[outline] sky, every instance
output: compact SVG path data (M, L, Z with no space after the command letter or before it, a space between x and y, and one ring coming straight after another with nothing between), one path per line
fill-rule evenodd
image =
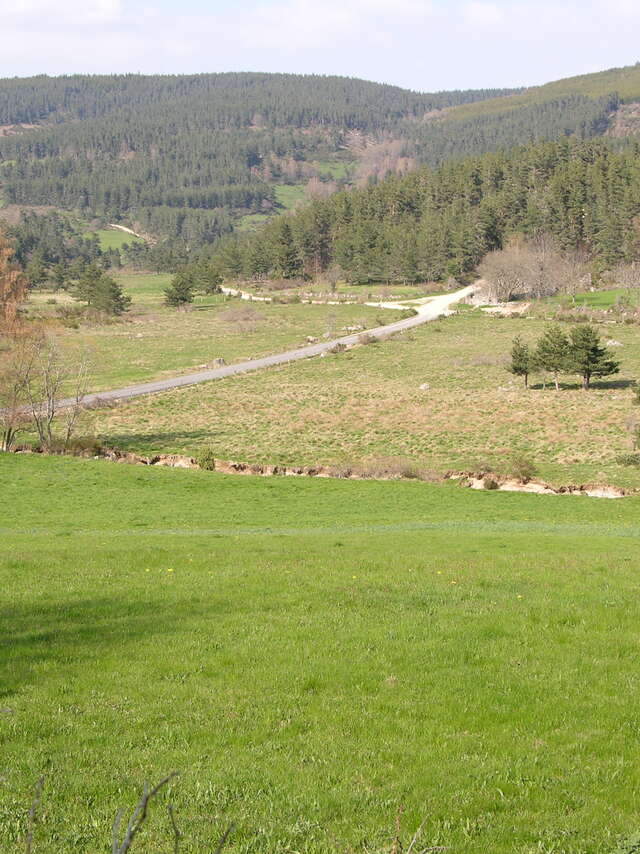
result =
M640 61L640 0L411 0L164 0L0 0L0 77L79 73L186 73L232 71L256 71L344 75L393 84L420 91L535 85L557 79Z

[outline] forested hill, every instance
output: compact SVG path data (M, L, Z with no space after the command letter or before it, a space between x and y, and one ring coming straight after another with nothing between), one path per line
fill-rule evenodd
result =
M311 179L319 185L344 179L355 157L345 148L348 132L396 135L404 122L416 122L427 113L498 94L492 90L420 94L390 86L337 77L229 73L188 76L41 77L0 81L0 196L6 204L54 206L111 221L122 221L160 237L167 236L190 246L210 241L237 225L242 214L266 214L299 198ZM282 194L281 188L291 186L296 191Z
M640 65L562 81L528 90L477 90L426 94L348 78L276 74L238 73L183 76L102 75L0 80L0 204L22 207L44 205L75 212L82 222L122 223L152 236L181 256L232 231L255 227L268 217L305 200L327 196L341 188L376 183L391 173L405 174L425 163L436 166L446 160L497 151L540 140L574 137L582 140L612 133L619 137L634 132L634 103L640 100Z
M617 152L607 140L580 141L566 139L446 163L435 170L424 168L403 177L394 176L373 187L337 194L328 199L316 201L293 215L277 217L257 233L226 242L213 258L227 278L292 278L331 271L333 276L355 282L444 280L449 276L465 277L488 252L502 247L511 235L522 234L528 237L550 236L562 250L580 250L601 269L640 258L640 142L631 143Z
M253 127L281 128L286 127L304 128L314 125L370 131L395 127L400 119L421 118L429 112L516 92L512 89L455 91L427 94L408 91L394 86L334 76L246 73L220 73L195 75L138 75L39 77L0 80L0 124L61 123L71 121L111 118L116 125L122 121L133 120L132 134L136 133L136 124L145 121L165 122L185 132Z

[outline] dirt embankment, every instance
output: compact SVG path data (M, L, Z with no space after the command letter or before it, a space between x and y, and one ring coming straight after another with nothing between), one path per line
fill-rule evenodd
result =
M272 464L249 463L219 459L208 455L200 461L190 456L174 454L161 454L145 456L113 449L94 449L73 455L86 457L101 458L112 462L136 465L155 466L193 470L205 470L228 475L309 477L360 480L420 480L434 483L438 482L455 481L462 487L478 490L528 493L542 495L570 495L597 498L618 499L633 494L628 489L605 484L586 484L555 487L539 479L522 479L499 475L493 472L448 471L443 476L415 468L410 462L393 460L361 467L353 466L291 466ZM16 453L32 453L28 448L18 448Z

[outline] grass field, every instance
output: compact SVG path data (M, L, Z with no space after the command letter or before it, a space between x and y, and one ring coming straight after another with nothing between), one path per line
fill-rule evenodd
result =
M62 345L72 352L86 351L91 367L91 390L100 390L140 380L158 378L192 370L217 358L231 362L282 351L305 343L307 336L319 337L328 332L339 335L347 325L375 326L389 318L395 319L392 312L359 305L346 306L249 304L217 295L209 297L197 296L191 311L183 312L162 305L163 291L170 282L170 276L120 274L115 276L133 300L131 310L121 321L109 324L82 324L79 329L61 329L58 334ZM41 293L32 300L39 308L53 310L45 303L52 295ZM54 296L58 303L73 302L66 294Z
M0 849L21 851L35 779L45 774L44 813L33 840L36 854L107 851L115 811L134 804L142 784L177 768L182 775L169 791L185 838L181 853L209 851L227 824L235 823L230 852L391 852L397 813L404 847L423 821L420 847L443 846L452 854L607 854L639 827L640 757L637 662L640 616L637 547L640 498L619 502L487 493L423 484L239 478L62 459L0 455L0 486L5 504L0 561L5 666L1 715ZM149 828L135 850L170 851L170 827L162 799L152 810Z
M85 233L84 237L91 237L95 234L99 236L101 250L105 251L111 249L121 249L125 243L131 245L135 243L145 242L142 239L130 234L114 229L99 229L97 230Z
M141 451L180 451L190 453L210 446L218 457L266 463L313 464L356 463L362 459L401 457L440 473L450 468L491 467L508 474L514 457L524 457L533 462L541 476L559 484L599 481L640 488L640 467L620 465L616 459L632 449L629 426L640 412L632 403L633 387L640 374L640 344L637 327L620 324L600 328L605 340L612 335L621 345L615 351L623 366L620 374L584 393L575 378L566 378L562 392L541 388L541 377L533 377L530 390L505 370L514 336L533 343L545 328L544 319L491 318L475 311L443 319L387 341L327 357L138 400L97 415L97 432L113 443Z
M555 304L562 304L568 307L584 307L594 309L607 310L622 304L637 307L640 301L640 295L637 289L621 288L612 288L614 289L592 291L575 294L573 297L565 296L552 298Z
M288 209L292 209L301 201L305 198L305 184L294 185L282 184L274 186L274 191L277 203L281 208Z

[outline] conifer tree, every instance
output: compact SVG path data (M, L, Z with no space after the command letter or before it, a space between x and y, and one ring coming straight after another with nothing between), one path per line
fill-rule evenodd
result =
M589 325L580 325L572 328L570 332L569 369L582 377L582 385L585 390L589 389L592 378L612 375L619 372L619 362L613 358L613 355L609 349L602 345L600 337L594 328Z
M528 378L532 368L532 356L527 344L522 343L520 338L516 337L513 343L511 354L511 362L508 369L511 373L517 376L522 376L524 379L525 388L528 388Z
M558 324L553 324L547 328L536 346L534 357L536 366L553 374L556 391L559 391L559 374L569 369L569 342L566 336Z
M194 299L194 286L192 277L187 271L183 270L177 273L173 278L169 287L164 290L165 297L164 301L167 306L178 308L183 308L192 303Z
M89 307L106 314L117 316L128 310L132 298L124 294L121 287L115 280L93 265L91 265L84 269L72 294L76 299L86 302Z

